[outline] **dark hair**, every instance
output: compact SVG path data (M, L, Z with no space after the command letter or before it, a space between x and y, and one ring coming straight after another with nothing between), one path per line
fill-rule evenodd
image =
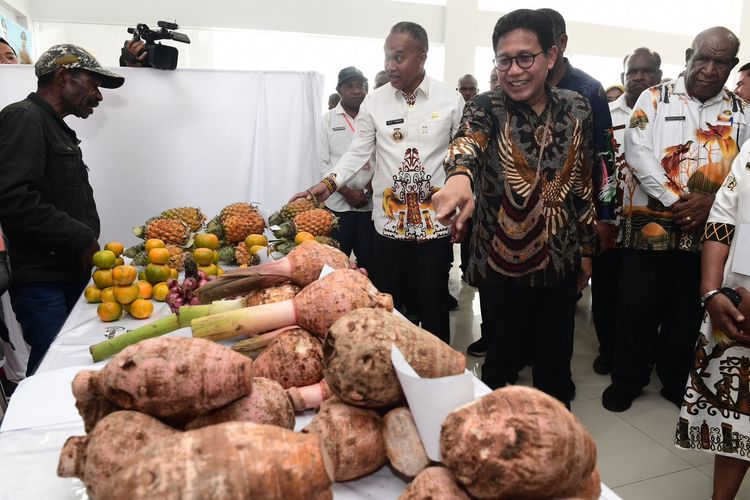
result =
M742 72L745 71L750 70L750 61L739 68L738 72Z
M0 43L2 43L8 46L12 50L13 54L17 56L17 54L15 50L4 38L0 37Z
M497 44L500 38L512 31L518 29L523 29L535 33L542 49L546 53L554 44L555 40L553 34L553 25L550 17L537 10L527 9L518 9L503 16L499 19L494 29L492 40L493 51L497 49Z
M396 24L391 28L390 33L407 33L412 39L416 41L418 45L424 52L428 52L429 47L427 34L424 28L418 24L406 21L403 21Z
M552 21L553 25L554 39L557 40L561 35L566 33L566 24L564 19L562 15L557 11L553 9L549 8L540 8L536 10L548 16L549 16Z
M627 63L630 57L637 54L643 54L647 56L653 60L656 64L656 68L660 70L661 63L661 59L660 55L656 52L646 47L641 47L636 49L630 54L626 55L623 59L623 70L627 72Z

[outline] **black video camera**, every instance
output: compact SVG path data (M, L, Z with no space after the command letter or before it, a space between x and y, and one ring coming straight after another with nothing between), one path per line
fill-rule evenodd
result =
M134 28L128 28L127 32L133 35L133 41L141 39L146 43L145 49L148 55L143 63L154 68L168 70L174 70L177 66L178 52L177 48L160 44L162 43L155 43L156 40L169 39L184 43L190 43L190 39L187 35L173 31L179 29L178 24L162 21L158 21L159 30L152 30L145 24L139 24Z

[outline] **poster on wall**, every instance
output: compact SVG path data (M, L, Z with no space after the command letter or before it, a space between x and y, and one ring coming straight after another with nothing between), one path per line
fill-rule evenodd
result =
M0 15L0 36L9 42L15 51L21 64L32 64L31 54L33 53L32 37L30 31L4 15Z

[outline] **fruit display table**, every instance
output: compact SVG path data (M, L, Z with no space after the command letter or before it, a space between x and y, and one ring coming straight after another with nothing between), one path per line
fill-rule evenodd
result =
M102 367L107 361L92 363L88 347L107 338L116 332L136 327L144 323L127 316L113 323L102 323L96 315L96 304L88 304L81 297L34 375L23 381L18 387L9 406L7 415L0 428L0 484L4 485L0 493L0 500L70 500L87 498L83 484L77 479L59 478L56 473L60 449L69 436L84 434L83 423L78 415L70 388L70 381L80 369ZM387 465L374 474L354 481L333 484L335 499L396 499L406 486L405 480L394 474ZM312 411L298 415L295 430L303 428L312 418ZM475 376L474 391L477 398L490 390ZM602 500L615 500L620 498L602 484ZM153 318L170 313L165 303L156 306ZM190 337L190 330L185 328L168 335Z

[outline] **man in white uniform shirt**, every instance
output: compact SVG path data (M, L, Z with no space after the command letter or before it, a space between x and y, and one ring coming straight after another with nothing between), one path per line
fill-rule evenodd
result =
M449 269L452 255L451 228L437 222L431 196L444 185L445 175L442 163L452 136L457 129L465 101L458 92L446 85L426 76L424 68L428 50L427 34L421 26L410 22L400 22L393 26L385 42L385 68L390 83L370 93L361 105L355 124L357 136L346 153L322 181L294 197L314 196L323 200L346 184L362 167L375 151L376 165L373 180L373 219L376 231L374 246L376 265L371 276L377 288L393 295L394 303L401 308L406 302L421 322L421 326L446 342L450 340L449 314L447 302Z
M357 266L372 270L372 257L373 233L371 191L368 186L372 178L373 170L368 160L360 171L344 186L326 200L325 205L338 216L338 226L331 235L339 241L342 251L348 255L354 250L357 260ZM339 72L336 90L341 97L340 103L322 117L321 127L320 160L321 175L326 175L348 149L355 135L355 120L367 92L367 80L359 69L352 67L346 67Z

